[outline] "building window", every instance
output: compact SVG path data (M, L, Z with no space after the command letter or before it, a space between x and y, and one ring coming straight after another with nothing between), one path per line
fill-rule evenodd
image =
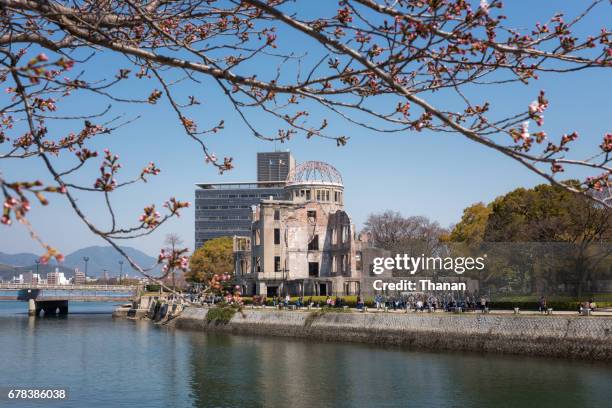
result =
M279 228L275 228L274 231L274 245L280 245L280 230Z
M347 272L348 258L349 257L345 254L344 254L341 259L341 271L343 274Z
M316 220L316 211L312 210L308 210L310 211L307 211L307 218L314 220Z
M262 271L261 266L261 258L259 257L254 257L253 259L253 263L255 270L255 272L260 272Z
M305 191L306 193L306 200L310 200L311 198L311 190L307 190Z
M308 263L309 275L311 277L318 277L319 273L319 266L318 262L310 262Z
M316 190L316 196L317 201L321 201L322 197L321 199L321 190Z
M244 275L247 274L247 261L243 259L242 258L239 262L238 268L239 272L240 275Z
M356 269L358 270L362 270L362 255L361 251L357 251L355 257Z
M274 210L274 220L280 220L280 210L276 209L278 210Z
M326 190L324 191L325 195L325 201L330 201L330 194L329 190Z
M254 234L255 245L260 245L260 233L259 229L255 229Z
M332 256L332 273L337 273L337 260L336 256Z
M374 273L374 266L375 265L371 264L369 266L369 276L378 276L378 274Z
M314 235L313 239L308 243L308 250L319 250L319 239L318 235Z
M281 260L280 256L275 256L274 259L274 272L280 272L281 270Z
M349 234L349 230L348 226L342 226L342 243L344 243L348 242Z

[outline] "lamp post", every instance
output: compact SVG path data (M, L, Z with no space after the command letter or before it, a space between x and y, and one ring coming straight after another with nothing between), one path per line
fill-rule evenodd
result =
M85 264L85 283L87 283L88 267L88 262L90 258L86 256L82 258Z
M119 278L119 285L121 285L122 275L122 267L124 262L123 260L119 260L118 262L120 267Z
M37 283L37 285L40 281L39 269L40 259L37 259L34 261L36 265L36 267Z

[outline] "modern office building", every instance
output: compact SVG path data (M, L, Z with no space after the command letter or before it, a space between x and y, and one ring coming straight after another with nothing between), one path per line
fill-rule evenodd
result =
M263 152L257 153L257 182L275 181L284 182L289 174L295 167L295 160L289 151L284 152Z
M268 153L257 153L257 182L196 183L195 202L195 247L198 248L208 240L219 237L249 234L251 227L252 207L259 204L262 199L282 199L286 196L284 188L288 172L294 168L295 160L289 152L272 152Z

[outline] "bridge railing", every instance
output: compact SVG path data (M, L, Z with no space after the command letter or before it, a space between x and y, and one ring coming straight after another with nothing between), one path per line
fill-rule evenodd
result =
M59 285L37 284L29 284L7 283L0 283L0 289L11 289L15 290L30 289L64 290L87 291L122 291L120 292L130 291L135 292L138 288L138 286L130 285Z

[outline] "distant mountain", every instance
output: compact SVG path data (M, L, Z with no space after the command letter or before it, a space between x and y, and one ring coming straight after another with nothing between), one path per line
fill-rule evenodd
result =
M81 270L85 270L85 263L83 259L85 257L89 258L87 269L88 276L97 277L102 275L105 269L111 277L118 276L120 267L119 261L123 259L123 273L133 275L137 272L132 269L121 255L113 248L109 246L105 247L99 246L92 246L86 248L80 249L66 256L62 266L73 268L77 267ZM141 251L131 247L121 247L127 254L131 258L141 266L146 268L156 264L157 260Z
M39 272L46 275L47 272L52 271L57 267L68 276L72 276L74 268L78 268L84 271L85 267L84 257L88 257L87 270L88 276L95 277L102 276L105 269L111 277L118 276L120 268L119 261L123 259L123 272L133 276L137 272L132 269L119 253L113 247L92 246L77 250L66 256L60 267L55 261L51 261L48 265L39 264ZM40 256L32 253L8 254L0 252L0 276L17 274L29 271L36 272L36 266L34 262ZM157 259L148 255L141 251L131 247L121 247L135 262L145 268L151 267L156 264ZM159 272L159 268L156 268L156 272Z
M31 253L7 254L0 251L0 264L14 266L24 266L33 265L35 260L39 258L39 255Z

